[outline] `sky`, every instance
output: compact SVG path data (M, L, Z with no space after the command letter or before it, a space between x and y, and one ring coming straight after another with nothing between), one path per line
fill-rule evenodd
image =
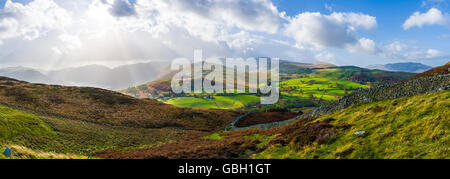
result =
M224 57L234 58L267 57L306 63L324 62L339 65L354 65L364 67L368 65L403 62L418 62L433 66L445 64L450 58L450 0L225 0L221 1L205 0L79 0L75 1L59 0L0 0L0 67L23 66L45 69L52 69L95 64L114 66L141 62L171 60L182 57L192 58L195 49L203 50L205 58Z

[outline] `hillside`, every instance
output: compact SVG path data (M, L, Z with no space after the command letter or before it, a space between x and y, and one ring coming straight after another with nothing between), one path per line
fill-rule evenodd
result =
M371 70L352 66L346 67L337 67L332 65L322 64L307 64L285 61L280 61L280 86L282 95L280 101L277 106L281 108L286 108L295 111L301 110L305 108L317 107L324 103L337 100L346 95L351 93L360 88L369 88L371 84L380 83L393 83L413 76L413 73L394 72L390 72L378 70ZM216 94L213 96L207 96L205 100L205 96L192 94L176 95L170 94L171 86L170 75L166 78L123 90L119 91L123 93L138 98L146 98L157 99L165 103L181 107L198 108L231 109L262 110L264 106L260 106L256 95L252 95L255 100L246 100L251 98L248 94L244 95L232 95Z
M421 158L450 158L448 145L450 141L448 137L450 113L447 109L450 107L450 91L431 93L417 96L378 101L368 104L354 106L344 110L315 119L302 119L286 127L267 130L241 130L218 133L199 138L194 138L161 146L122 152L111 150L107 150L97 153L96 156L104 158L145 158L149 159L168 158L176 159L241 158L270 159L303 158L326 159L324 158L375 159L387 158L396 159Z
M164 104L155 100L145 99L141 100L115 92L96 88L59 86L51 85L35 84L2 77L0 80L0 104L28 111L46 116L52 116L60 118L65 118L105 125L151 128L157 128L172 127L184 129L203 130L214 130L224 126L232 120L233 116L238 115L237 112L230 111L180 108Z
M336 112L337 111L342 110L354 105L359 105L369 103L380 100L391 99L402 97L418 95L422 94L450 89L450 75L443 75L441 76L436 76L403 82L396 83L390 84L383 84L367 89L359 90L342 98L341 99L319 107L313 110L308 113L303 115L303 117L313 117L313 118L324 115Z
M263 151L252 156L252 158L349 158L357 159L368 158L388 159L425 158L439 158L450 159L449 146L450 140L449 135L450 113L449 109L450 105L450 90L411 97L407 97L389 100L385 100L358 106L354 106L345 110L321 117L318 119L305 124L299 122L295 125L303 127L316 125L321 126L319 135L315 136L303 136L302 133L291 126L284 128L284 136L282 131L282 135Z
M69 87L52 85L34 84L0 76L0 150L8 147L13 148L15 158L85 158L103 150L116 150L123 151L172 143L181 140L200 137L223 128L231 122L233 118L244 113L221 110L194 109L180 108L147 99L136 99L116 92L94 88ZM2 154L1 158L6 158Z
M37 69L22 67L16 67L0 68L0 76L2 76L35 83L52 84L76 86L86 86L110 89L121 89L159 79L170 74L169 63L165 62L148 62L146 63L129 64L111 68L101 65L91 65L47 71L41 69Z

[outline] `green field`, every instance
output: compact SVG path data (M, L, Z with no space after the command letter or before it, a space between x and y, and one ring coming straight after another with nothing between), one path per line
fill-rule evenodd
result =
M224 109L235 109L242 108L251 103L255 103L260 101L260 97L253 95L236 95L234 96L214 96L214 99L206 99L198 97L180 97L172 98L166 101L165 102L165 103L181 107L196 108L201 108Z
M361 88L367 88L378 83L395 82L408 78L415 75L411 73L391 72L376 70L372 70L350 66L338 67L326 65L310 65L283 61L280 65L280 81L281 97L279 103L273 106L281 108L285 108L292 111L296 111L305 107L316 107L330 101L334 101ZM193 94L187 94L177 97L170 93L170 80L162 80L153 82L136 87L123 90L120 92L139 98L151 98L160 100L166 103L181 107L196 108L235 109L244 108L247 110L261 110L261 105L258 105L258 101L257 97L250 95L236 95L232 97L223 97L219 94L216 99L209 99L195 98Z
M283 108L284 107L294 105L298 106L303 104L318 103L321 101L332 101L340 99L341 97L351 93L360 88L369 88L369 86L346 80L342 80L329 77L321 77L316 74L314 75L308 75L305 77L284 81L280 83L281 94L280 101L277 105ZM249 104L253 106L259 103L260 99L258 96L241 94L243 95L223 96L214 96L214 99L188 96L189 97L175 97L167 100L163 100L165 103L181 107L196 108L228 109L235 109L246 108Z
M321 117L317 121L333 118L337 120L331 122L333 126L346 125L351 127L339 129L336 134L325 143L321 144L314 143L307 146L296 146L293 144L289 144L282 146L278 144L271 146L263 152L253 156L253 158L275 159L294 158L319 158L324 159L347 158L357 159L372 158L389 158L393 159L414 158L450 158L450 150L449 146L450 140L449 132L450 127L449 123L450 115L450 91L443 91L445 92L434 93L411 97L407 97L390 100L386 100L364 105L354 106L343 111ZM363 131L362 135L356 133Z

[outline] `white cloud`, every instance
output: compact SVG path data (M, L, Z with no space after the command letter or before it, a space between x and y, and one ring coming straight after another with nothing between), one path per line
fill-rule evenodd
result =
M398 41L389 44L385 46L380 47L379 50L378 55L388 59L401 60L432 60L437 59L446 58L450 57L450 54L434 49L428 49L426 50L422 49L402 43Z
M411 28L416 27L422 28L424 25L449 25L450 19L450 18L449 14L444 14L439 10L435 8L431 8L428 12L424 13L416 12L407 19L403 25L403 29L407 30Z
M359 43L358 30L367 30L375 28L377 25L376 18L365 14L349 13L333 13L330 15L326 15L316 12L317 13L305 12L307 13L302 13L291 19L289 24L286 25L285 34L295 39L299 46L310 45L319 49L328 47L339 48L345 48L348 46L354 45Z

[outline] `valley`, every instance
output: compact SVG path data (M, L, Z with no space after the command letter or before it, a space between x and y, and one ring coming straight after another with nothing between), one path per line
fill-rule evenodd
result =
M151 86L155 93L164 95L155 99L144 98L140 99L112 91L95 88L35 84L4 77L0 77L0 151L7 147L13 150L13 157L1 155L0 159L14 158L33 159L60 158L73 159L102 158L141 159L234 159L241 158L264 159L311 158L449 158L448 144L448 130L450 87L448 65L435 68L411 78L413 74L364 69L353 67L340 67L300 68L300 75L288 62L289 71L284 71L280 85L282 96L280 102L271 106L261 106L257 95L230 95L218 94L214 95L190 94L178 97L170 97L170 92L164 91L166 82L160 80L146 84L148 88L134 88L139 94L146 95ZM230 128L230 124L239 117L249 115L236 123L236 128ZM265 124L271 124L268 128L259 128ZM415 88L409 92L409 88Z

